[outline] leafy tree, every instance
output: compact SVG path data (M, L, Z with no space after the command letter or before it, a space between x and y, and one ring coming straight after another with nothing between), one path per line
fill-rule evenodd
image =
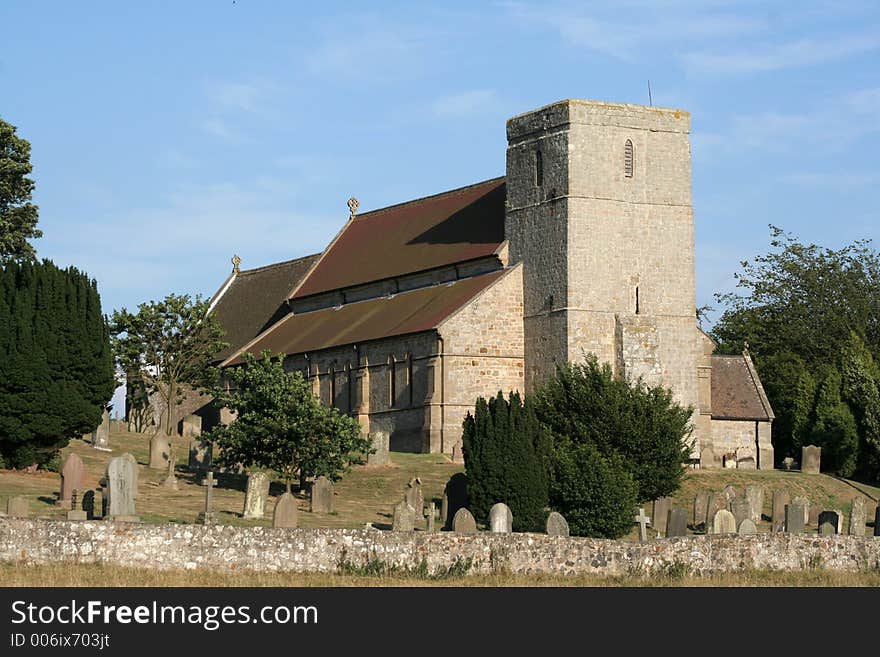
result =
M692 427L690 423L692 409L682 407L674 401L670 390L662 387L650 387L639 381L615 378L608 363L600 365L595 356L589 355L584 363L571 363L558 367L555 376L547 380L536 392L536 410L538 419L552 432L555 455L583 445L592 445L605 459L618 456L637 484L637 501L646 501L669 495L679 488L684 472L682 463L690 457Z
M213 364L215 357L228 344L221 340L224 333L215 316L208 314L209 302L195 296L169 294L164 300L139 304L137 313L131 313L124 308L113 313L111 320L111 331L114 354L121 369L126 372L137 372L136 383L142 383L150 395L157 395L161 401L166 434L172 435L177 423L177 409L189 391L211 390L218 380L219 372Z
M35 184L33 180L27 177L32 171L29 142L17 136L15 127L0 118L0 262L7 260L33 260L35 256L34 248L27 240L42 237L42 232L36 228L38 217L38 207L30 202Z
M50 262L8 261L0 270L0 457L10 467L46 466L71 439L94 429L100 422L103 409L112 397L115 384L108 329L102 314L96 283L73 267L62 270Z
M550 487L550 505L567 519L572 535L602 538L618 538L626 534L633 525L633 510L637 502L638 486L622 458L613 452L605 457L591 442L565 446L554 451L554 464Z
M487 523L489 510L494 503L503 502L509 506L513 515L513 528L517 531L536 530L544 519L548 496L547 470L549 447L548 435L537 421L532 404L528 398L524 402L518 393L511 393L508 401L500 390L498 395L488 401L481 397L476 402L474 415L468 413L463 424L463 452L468 480L468 496L470 508L477 520Z
M283 355L273 356L266 350L259 359L251 354L244 354L245 364L226 371L230 389L218 392L218 402L236 414L236 419L228 425L215 428L202 436L219 447L220 461L230 466L259 467L274 470L285 482L289 493L291 480L304 469L311 475L323 475L336 481L354 464L363 462L363 456L373 452L371 441L362 434L357 420L334 409L323 406L300 372L286 372L283 366Z

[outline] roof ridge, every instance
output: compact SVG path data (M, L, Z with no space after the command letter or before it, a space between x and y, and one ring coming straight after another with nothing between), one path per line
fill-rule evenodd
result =
M305 256L275 263L271 263L263 266L245 270L241 270L238 272L238 276L250 274L262 271L276 267L279 267L292 264L322 255L320 253L316 253Z
M354 217L353 222L371 215L379 214L408 205L412 205L431 200L443 196L452 196L460 194L477 187L500 181L505 180L507 176L504 175L470 184L465 186L417 198L358 214Z

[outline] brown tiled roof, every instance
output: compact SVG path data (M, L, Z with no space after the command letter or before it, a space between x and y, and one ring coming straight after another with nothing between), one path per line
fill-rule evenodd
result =
M511 270L500 270L438 286L417 289L393 295L300 314L289 315L243 349L242 352L258 354L267 349L274 353L295 354L394 336L416 333L434 329L448 317L504 275ZM243 362L240 352L221 365L228 366Z
M712 368L711 377L712 419L753 420L772 420L774 415L749 357L745 354L736 356L712 355L711 360Z
M321 254L314 254L305 257L249 270L244 270L235 275L228 287L218 292L219 297L212 311L226 332L223 339L231 345L217 356L222 361L232 355L285 314L287 293L305 274Z
M492 255L503 241L506 193L504 178L497 178L459 189L358 215L346 225L325 251L318 263L297 289L291 289L291 297L298 298Z

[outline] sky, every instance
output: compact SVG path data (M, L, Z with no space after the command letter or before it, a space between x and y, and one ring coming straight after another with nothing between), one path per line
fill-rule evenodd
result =
M627 0L611 2L293 2L245 0L158 2L0 0L0 115L31 143L42 238L34 242L40 256L81 269L97 280L105 314L173 293L211 296L230 272L233 253L247 269L321 251L348 218L347 198L357 196L362 212L505 174L506 118L568 97L647 104L649 79L655 105L690 111L698 305L716 305L712 295L732 289L741 261L768 251L771 223L806 241L837 248L862 237L877 240L880 133L880 2L708 2Z

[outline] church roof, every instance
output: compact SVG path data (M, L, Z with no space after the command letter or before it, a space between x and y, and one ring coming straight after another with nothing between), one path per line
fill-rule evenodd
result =
M506 269L430 287L416 289L396 294L305 313L290 314L225 361L223 367L243 363L242 352L258 354L267 349L274 353L295 354L401 335L423 332L436 328L447 318L511 270Z
M314 254L297 259L233 273L212 300L212 312L226 332L223 339L231 345L217 356L221 361L236 353L260 333L282 317L286 310L287 292L298 283L308 270L317 260L320 254Z
M768 421L775 417L748 352L741 355L730 356L722 355L712 355L711 360L712 370L711 374L712 418L716 419Z
M492 255L504 240L504 227L506 192L505 179L501 177L454 190L358 215L349 221L324 252L315 266L303 280L290 288L290 298L298 298L435 268Z

